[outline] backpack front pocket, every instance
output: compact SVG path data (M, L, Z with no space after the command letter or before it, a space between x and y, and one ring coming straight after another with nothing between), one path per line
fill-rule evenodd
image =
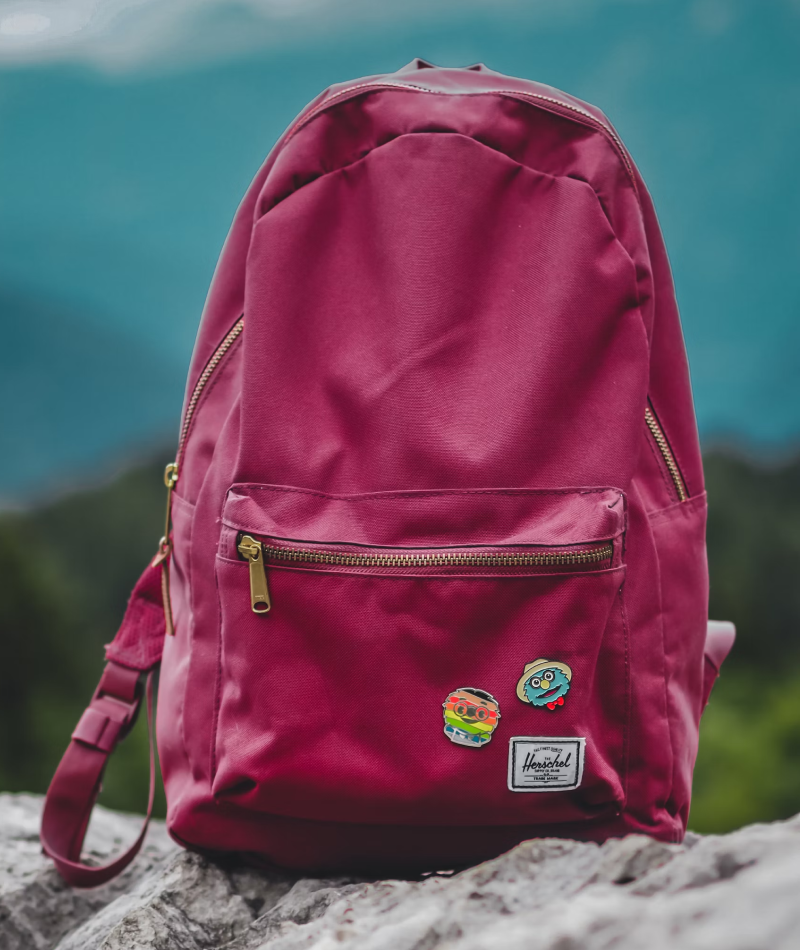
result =
M277 486L237 485L227 495L217 568L223 624L214 795L253 809L280 815L344 822L406 824L533 824L582 820L618 810L624 799L624 764L628 710L627 649L620 594L623 578L624 496L614 489L565 491L505 490L418 492L334 496Z

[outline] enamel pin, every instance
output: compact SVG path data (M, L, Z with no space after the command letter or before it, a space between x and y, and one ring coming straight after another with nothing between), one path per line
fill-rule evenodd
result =
M571 668L563 662L540 658L526 665L517 685L517 695L519 699L536 707L546 707L551 710L564 705L564 701L570 689L572 674Z
M471 688L461 688L451 692L443 705L444 724L444 734L455 744L476 748L489 743L500 718L499 704L492 695L483 690Z

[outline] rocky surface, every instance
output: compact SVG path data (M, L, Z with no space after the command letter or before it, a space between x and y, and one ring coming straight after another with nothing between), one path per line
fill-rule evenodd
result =
M190 950L302 950L437 950L679 950L797 950L800 946L800 816L787 822L752 826L726 836L689 836L683 845L665 845L636 835L598 845L552 839L526 842L502 857L457 874L412 880L309 879L278 871L265 872L212 862L174 847L159 823L153 825L144 852L119 880L91 891L68 888L40 852L37 836L41 798L25 795L0 795L0 950L137 950L143 948ZM133 838L140 819L98 809L89 835L88 856L101 861Z

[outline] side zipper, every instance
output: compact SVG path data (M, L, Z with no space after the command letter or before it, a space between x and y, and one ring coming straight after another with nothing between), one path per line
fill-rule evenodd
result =
M173 493L179 477L187 440L201 396L212 375L243 331L244 327L244 319L242 315L237 321L219 345L206 365L195 386L187 406L179 438L175 461L168 464L165 469L164 480L167 490L167 496L164 533L159 543L157 552L151 563L152 566L162 565L162 590L167 636L175 635L171 606L169 584L169 558L172 550L171 529L171 514Z
M682 476L666 437L655 416L649 404L645 410L645 422L661 454L667 470L673 481L679 502L687 501L689 496Z
M174 635L174 628L169 589L169 557L172 546L170 536L172 499L174 487L177 481L177 463L170 463L165 467L164 480L167 490L167 497L164 534L159 542L158 550L151 563L152 567L162 566L161 582L165 619L166 635L170 636Z

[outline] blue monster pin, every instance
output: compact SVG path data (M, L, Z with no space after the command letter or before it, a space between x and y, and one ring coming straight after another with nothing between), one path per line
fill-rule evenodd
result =
M526 665L517 686L517 695L519 699L536 707L546 707L553 711L557 706L563 706L564 700L570 689L572 674L571 668L563 662L540 658Z

